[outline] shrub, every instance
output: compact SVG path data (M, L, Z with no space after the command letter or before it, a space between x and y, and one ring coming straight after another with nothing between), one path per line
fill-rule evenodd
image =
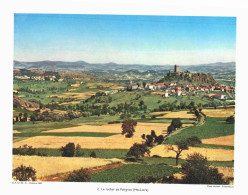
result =
M43 152L42 154L42 152L38 152L37 155L40 156L49 156Z
M174 132L175 128L171 123L170 127L169 125L167 130L168 136L171 132L172 133L173 130Z
M168 177L162 177L161 182L162 183L180 183L180 181L172 175Z
M176 128L181 128L182 127L182 123L180 119L178 118L176 118L172 120L171 125L172 125Z
M151 135L146 135L146 142L145 142L147 146L153 146L154 137Z
M21 147L20 145L19 148L13 148L13 154L22 155L27 155L31 156L29 155L34 155L36 150L33 148L31 147L33 146L29 146L26 144Z
M12 176L14 180L21 181L35 181L36 179L36 170L33 168L29 166L30 167L27 167L23 165L22 165L19 167L15 168L12 172Z
M146 176L148 177L143 176L139 179L138 183L156 183L158 179L159 178L156 178L152 176Z
M65 157L73 157L75 152L75 144L73 143L68 143L65 147L61 147L60 151L62 151L62 156Z
M189 137L187 140L187 142L188 142L190 146L194 146L196 144L201 144L202 143L200 139L196 136L191 136L193 137Z
M228 123L233 124L235 121L234 116L231 116L227 118L226 121Z
M79 170L75 170L69 174L65 180L63 181L68 182L89 182L91 178L90 171L89 173L88 169L84 169L82 168Z
M164 136L162 135L160 135L155 138L155 143L160 144L162 144L164 140Z
M122 122L120 121L110 121L112 122L108 122L108 124L117 124Z
M148 150L147 145L143 144L134 143L134 144L129 150L127 154L128 157L133 156L137 158L141 157L145 157L144 156L146 152L149 156L150 153L149 148Z
M153 155L152 158L161 158L161 156L157 155Z
M210 167L209 162L208 164L207 158L202 155L198 153L195 153L187 156L186 162L182 164L182 173L185 175L182 180L182 183L189 184L227 184L227 180L226 182L223 178L223 174L219 173L217 168Z
M91 152L90 157L95 158L96 158L96 154L93 150L93 152Z
M81 146L78 144L77 143L75 151L75 155L76 157L83 156L84 153L79 150L81 150Z

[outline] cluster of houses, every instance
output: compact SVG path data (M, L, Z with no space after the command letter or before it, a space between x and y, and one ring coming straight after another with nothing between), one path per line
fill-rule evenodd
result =
M216 91L230 92L234 92L236 88L233 88L222 85L204 86L183 85L179 85L175 82L171 82L167 83L159 83L142 85L136 84L130 84L127 86L127 90L147 90L164 92L164 93L163 97L176 96L181 96L189 94L190 95L196 94L199 92L207 92L206 96L223 100L226 99L225 95L210 93L212 94L208 94L208 93Z

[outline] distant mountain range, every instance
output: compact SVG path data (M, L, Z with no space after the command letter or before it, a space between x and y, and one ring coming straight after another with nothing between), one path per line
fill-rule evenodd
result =
M129 74L141 74L143 72L152 71L149 73L153 74L153 71L159 71L168 72L169 70L173 71L174 65L156 65L134 64L127 64L105 63L102 64L98 63L88 63L84 61L69 62L63 61L48 61L28 62L14 61L14 68L25 69L37 69L57 71L67 71L71 70L75 71L96 72L103 72L112 74L116 74L120 73L125 72ZM180 66L180 71L184 71L188 70L192 72L204 72L209 73L218 71L228 71L228 72L232 71L236 72L235 71L236 62L231 62L225 63L219 62L217 63L206 64L192 65L186 65Z

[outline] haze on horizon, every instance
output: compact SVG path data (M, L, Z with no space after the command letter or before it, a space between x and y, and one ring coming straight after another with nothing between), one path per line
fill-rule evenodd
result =
M21 61L41 61L45 60L58 61L78 61L82 60L91 63L107 63L112 62L120 64L136 64L159 65L171 64L190 65L220 62L230 62L235 61L236 37L236 17L214 17L182 16L152 16L130 15L93 15L71 14L15 14L14 19L14 60Z

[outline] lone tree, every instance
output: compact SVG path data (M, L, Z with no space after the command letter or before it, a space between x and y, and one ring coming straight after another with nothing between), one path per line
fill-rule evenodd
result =
M133 134L135 131L135 127L137 126L137 122L132 119L126 119L128 120L124 120L122 126L122 133L120 134L124 135L125 133L125 137L129 138L133 136Z
M180 139L182 140L178 140L174 143L176 144L176 149L174 146L170 146L168 149L173 151L176 152L176 165L178 165L178 161L179 157L181 154L183 150L188 150L189 144L188 140L184 139Z
M69 174L65 180L63 181L68 182L86 182L90 181L91 177L90 172L86 169L81 168L80 170L75 170Z
M145 154L149 154L148 155L150 154L150 150L148 149L146 144L142 144L134 143L134 144L129 150L127 154L127 156L134 156L135 158L144 157Z
M28 167L27 167L23 165L20 165L22 166L16 168L12 171L12 175L13 179L17 180L18 181L35 181L36 179L36 170L30 166Z
M176 130L177 128L181 128L182 127L182 123L180 119L178 118L174 118L176 119L173 119L170 125L169 127L168 125L167 131L168 135L172 133L172 131Z
M217 168L211 167L210 166L207 160L207 158L202 155L198 153L195 153L187 156L186 162L182 164L182 172L184 175L183 180L182 178L182 183L189 184L228 184L228 182L223 179L223 174L219 173Z
M73 143L68 143L65 147L61 147L60 151L62 151L62 156L65 157L73 157L75 152L75 144Z
M180 119L181 118L176 118L172 120L171 125L172 125L176 128L181 128L182 127L182 123Z

